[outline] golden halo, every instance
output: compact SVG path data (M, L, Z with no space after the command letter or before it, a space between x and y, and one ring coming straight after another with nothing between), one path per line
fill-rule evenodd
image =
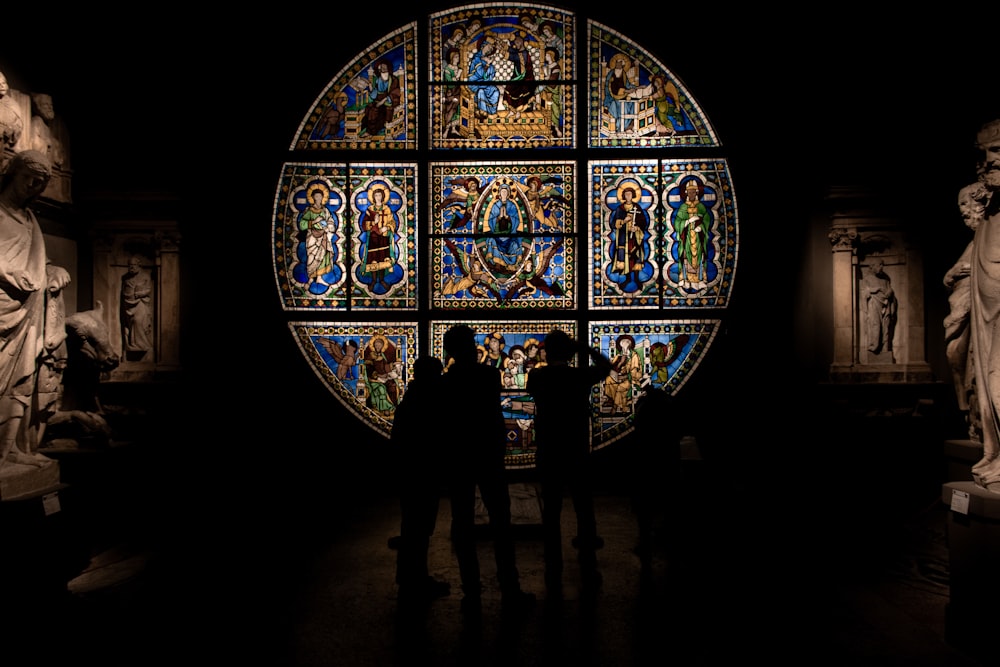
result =
M623 192L627 189L633 190L635 194L633 201L638 204L642 195L642 188L636 183L631 181L627 181L620 184L616 192L616 195L619 202L625 201L624 200Z
M323 194L323 200L325 205L329 200L330 192L328 187L324 184L319 182L316 182L307 187L307 197L311 206L314 193L320 190Z
M372 202L374 199L373 195L376 190L381 190L383 193L383 203L388 203L390 196L390 189L383 183L377 182L370 185L367 190L368 201Z
M629 59L624 53L618 53L611 57L608 68L612 70L616 68L616 64L620 62L623 70L629 69L630 63Z
M389 347L389 342L387 338L382 334L376 334L371 337L369 343L369 347L375 349L374 343L380 340L383 344L381 349L384 353Z

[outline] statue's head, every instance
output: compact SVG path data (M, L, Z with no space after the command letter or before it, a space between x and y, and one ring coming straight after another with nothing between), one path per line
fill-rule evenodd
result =
M53 101L50 95L43 93L33 93L31 97L36 113L48 123L54 120L55 117Z
M12 157L0 178L0 192L6 191L10 188L14 188L13 195L16 200L27 201L42 193L48 183L51 176L51 163L48 157L39 151L30 149L19 152Z
M1000 189L1000 118L983 124L976 137L976 146L981 152L977 167L980 179L990 190Z

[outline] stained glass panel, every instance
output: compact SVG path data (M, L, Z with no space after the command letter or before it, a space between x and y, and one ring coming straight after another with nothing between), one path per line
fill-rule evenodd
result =
M589 69L588 73L589 107L588 141L590 147L622 147L641 148L675 146L719 146L715 132L704 113L681 81L667 68L644 49L613 29L593 21L588 21Z
M283 306L289 310L331 310L380 308L413 309L417 307L416 254L416 164L351 164L285 163L276 197L272 235L275 271Z
M738 228L735 201L726 161L722 159L678 160L591 161L588 166L592 229L590 244L591 307L595 309L662 309L720 307L726 305L731 290L737 255Z
M552 329L561 329L576 338L577 323L569 321L541 321L529 322L507 321L462 321L475 329L481 362L499 369L503 383L502 403L507 429L507 446L505 461L508 468L533 467L535 455L534 432L534 403L532 397L525 392L526 378L531 369L545 363L543 339ZM456 322L431 322L430 337L431 354L443 360L447 371L449 360L443 348L443 334ZM454 405L451 409L461 409L461 405Z
M394 412L412 374L418 348L417 324L412 322L376 323L366 322L335 324L319 322L289 323L289 326L298 345L316 374L345 407L382 435L389 436Z
M612 361L613 371L611 376L602 383L592 406L592 448L597 449L606 446L628 433L632 427L636 400L647 387L661 388L674 395L692 374L719 330L720 320L684 320L680 321L618 321L591 322L590 327L590 345L599 349Z
M413 149L417 147L416 22L402 27L370 45L329 82L301 123L290 149L319 149L344 148L355 150Z
M431 15L429 29L430 144L432 148L569 148L575 146L574 118L575 102L575 21L571 13L540 5L492 3L468 6Z
M549 308L573 308L575 301L575 268L574 208L576 185L576 167L574 163L546 162L521 163L496 162L492 163L431 163L430 168L430 186L434 203L432 217L435 232L432 240L433 268L432 302L435 307L447 309L489 308L516 309Z

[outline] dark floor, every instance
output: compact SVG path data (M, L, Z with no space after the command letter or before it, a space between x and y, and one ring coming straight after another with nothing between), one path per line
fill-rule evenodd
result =
M501 615L489 542L479 544L486 588L481 622L472 622L461 614L457 569L447 536L449 508L443 501L429 559L433 574L452 583L453 595L432 602L424 613L404 614L398 609L394 579L395 553L386 543L398 530L396 498L380 491L332 501L341 511L328 514L326 505L296 508L275 501L256 523L234 520L240 500L220 494L205 504L203 525L196 531L171 510L186 505L181 495L154 508L129 509L136 497L118 497L123 522L133 526L161 524L161 530L105 530L64 590L46 591L23 603L2 602L15 621L7 623L3 664L61 664L68 660L93 660L102 665L223 664L346 666L438 665L716 665L732 660L805 665L981 665L945 641L945 611L949 596L946 527L948 509L933 495L887 514L885 501L857 489L833 510L794 484L754 493L707 460L685 460L670 510L659 518L655 559L646 577L633 550L636 533L627 493L611 487L597 497L599 529L607 542L598 555L604 583L595 596L581 595L574 562L568 561L563 600L547 600L543 583L541 543L531 517L530 483L514 485L518 513L518 555L523 587L539 596L537 606L521 618ZM573 512L567 505L564 526L567 556L572 556Z

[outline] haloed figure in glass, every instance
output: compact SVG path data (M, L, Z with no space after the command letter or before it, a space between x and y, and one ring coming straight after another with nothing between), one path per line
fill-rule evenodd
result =
M639 203L640 191L636 184L625 184L619 188L619 206L612 212L610 223L612 237L611 250L612 261L611 272L620 278L616 280L626 292L637 291L649 277L646 273L646 261L648 256L646 236L649 228L649 220L645 211Z
M368 406L384 416L392 415L399 400L399 388L398 383L402 370L402 364L398 359L398 349L382 334L372 337L364 352L363 359L364 378L368 393Z
M326 280L327 274L332 273L334 252L331 236L336 224L334 219L326 205L329 200L329 190L321 184L313 184L307 191L310 204L302 213L298 221L299 237L304 246L305 253L306 279L311 287L316 286L325 289L328 284Z
M388 204L388 189L384 184L376 183L369 188L368 193L369 203L362 216L361 222L362 232L362 275L367 278L372 291L378 294L384 294L390 288L389 279L395 266L397 254L395 236L397 225L394 213Z
M510 199L511 188L509 184L501 183L498 189L498 198L491 207L488 219L489 231L496 235L485 239L485 255L490 263L508 272L516 266L521 258L522 248L520 239L512 235L520 229L520 212L515 202Z
M674 221L681 265L679 280L682 287L700 289L707 287L707 272L708 232L711 222L707 207L701 202L701 188L695 180L689 180L685 187L685 201L678 207Z

